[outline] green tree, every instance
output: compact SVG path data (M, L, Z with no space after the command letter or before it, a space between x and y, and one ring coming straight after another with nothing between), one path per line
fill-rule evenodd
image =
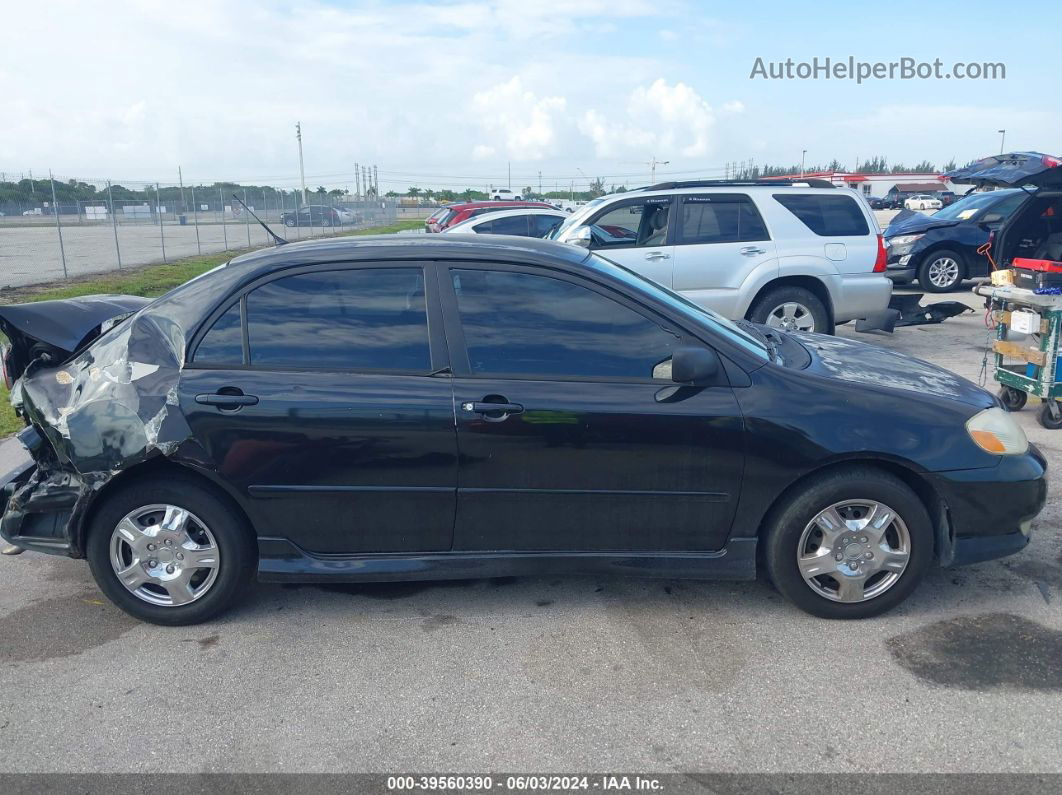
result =
M418 187L412 186L407 189L407 195L411 198L417 198L421 191Z

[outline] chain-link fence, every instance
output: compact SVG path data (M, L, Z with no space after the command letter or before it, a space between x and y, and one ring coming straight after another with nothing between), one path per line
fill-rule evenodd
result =
M411 216L390 199L339 192L308 192L305 200L299 190L222 183L210 185L151 184L56 178L12 181L0 179L0 288L22 286L137 266L268 245L274 242L252 216L257 216L282 237L291 241L346 234L354 230L385 226Z

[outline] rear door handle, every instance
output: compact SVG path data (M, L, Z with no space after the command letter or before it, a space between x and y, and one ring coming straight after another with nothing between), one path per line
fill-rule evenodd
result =
M501 403L474 401L461 403L463 411L482 414L494 413L513 414L518 414L523 413L524 409L523 405L512 403Z
M645 254L645 260L655 260L670 259L672 255L659 251L652 251Z
M259 401L258 396L238 394L206 393L208 394L199 394L195 396L195 401L200 404L233 409L245 406L256 405Z
M766 249L759 248L752 246L748 246L739 250L742 255L749 256L761 255L766 253Z

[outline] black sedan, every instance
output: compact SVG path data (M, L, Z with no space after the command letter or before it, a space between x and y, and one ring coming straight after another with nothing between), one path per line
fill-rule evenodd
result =
M905 284L917 279L922 289L937 293L956 289L964 279L987 275L990 270L989 260L984 255L977 253L977 249L988 242L990 234L1001 226L1029 196L1025 191L1015 188L968 195L931 215L907 210L898 214L885 230L884 239L888 256L886 275L896 284Z
M0 326L13 343L4 360L33 464L10 473L2 491L2 536L19 547L87 559L102 592L135 617L167 625L201 622L231 604L248 581L387 581L549 573L607 573L670 578L753 578L760 560L778 589L800 608L826 618L858 618L879 614L907 598L931 566L984 560L1022 550L1046 497L1044 460L992 395L946 370L879 348L839 338L734 324L586 250L534 239L435 235L299 243L239 257L144 306L109 296L4 308Z

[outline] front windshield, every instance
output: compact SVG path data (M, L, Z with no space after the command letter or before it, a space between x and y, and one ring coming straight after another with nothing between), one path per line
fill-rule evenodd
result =
M696 322L707 325L715 331L764 361L770 360L770 356L766 347L761 342L728 319L711 310L707 309L619 264L593 252L586 263L619 279L638 290L649 293L658 300L676 309Z
M1006 190L971 194L943 209L934 214L933 218L947 220L971 220L977 217L988 207L994 204L1005 196L1013 195L1014 191Z
M547 238L551 240L561 240L564 233L578 225L586 218L593 208L602 203L606 197L599 197L591 200L571 213Z

